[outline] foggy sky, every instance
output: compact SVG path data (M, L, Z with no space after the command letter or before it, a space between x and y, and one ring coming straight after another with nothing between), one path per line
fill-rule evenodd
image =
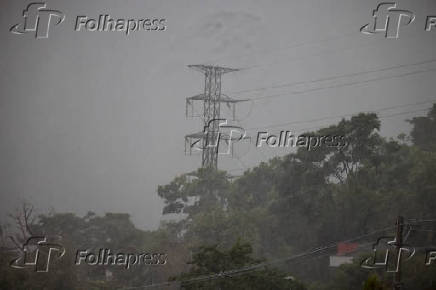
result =
M247 98L284 93L289 95L241 105L237 110L242 127L249 128L348 114L436 99L434 86L436 75L432 72L292 95L291 92L318 87L314 84L235 94L231 92L272 86L435 59L436 31L424 32L425 20L428 15L436 15L436 2L429 0L397 2L400 8L413 11L417 16L414 24L401 28L399 39L387 39L380 35L364 35L359 32L360 27L369 22L378 2L350 0L268 1L251 0L233 1L212 0L153 1L130 0L126 1L104 0L82 1L52 0L48 2L48 8L59 10L66 14L65 23L51 28L49 38L37 40L31 35L15 35L8 32L11 26L22 21L22 11L31 1L3 0L0 5L0 63L2 70L0 81L0 209L2 218L24 200L34 204L42 214L52 208L59 212L74 212L82 215L89 211L130 213L135 224L142 228L153 229L159 225L163 203L157 195L157 186L168 183L177 175L195 170L201 163L200 155L190 156L184 154L184 135L201 131L201 119L185 119L185 98L202 92L204 80L200 73L186 67L190 64L215 64L246 69L223 76L223 92L235 98ZM98 32L74 31L75 16L82 15L96 18L101 14L109 14L115 18L166 18L167 30L160 32L135 32L127 36L121 32ZM251 146L250 150L233 159L223 157L219 162L220 169L231 169L233 174L238 174L264 160L290 151L274 149L257 149ZM426 113L421 111L382 119L382 135L390 138L410 130L410 125L403 120ZM383 77L436 66L431 64L360 76L320 84L325 85ZM339 118L269 129L273 134L283 130L297 131L304 128L335 124ZM415 111L430 107L431 103L385 110L381 115Z

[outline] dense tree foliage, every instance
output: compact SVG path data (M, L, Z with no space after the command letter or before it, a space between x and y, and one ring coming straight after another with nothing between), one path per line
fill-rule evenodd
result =
M227 251L220 250L217 245L206 247L201 247L198 252L194 254L191 264L193 265L189 272L181 275L178 278L181 282L182 289L191 290L205 290L220 289L224 290L239 289L243 289L262 290L266 289L275 290L286 289L303 290L307 289L302 284L294 280L294 278L278 271L265 267L246 273L242 272L238 272L231 274L232 270L240 269L261 262L251 257L252 251L251 244L241 243L239 241ZM237 275L240 273L244 273L244 275Z
M297 152L271 160L245 172L243 176L230 183L226 179L225 172L202 169L193 174L178 176L170 185L159 187L159 194L167 204L165 213L185 213L187 217L177 224L184 242L194 248L203 245L212 245L217 242L230 247L239 238L252 243L256 255L270 259L280 258L333 242L364 235L381 228L394 225L397 216L402 215L408 218L424 219L433 217L436 211L435 184L436 171L434 139L436 105L426 116L412 119L411 144L404 137L387 140L379 135L380 123L375 114L360 114L331 126L305 135L346 135L348 145L342 149L323 147L310 151L300 148ZM313 285L327 285L334 275L335 270L328 268L328 258L315 262L298 264L284 263L284 267ZM330 289L361 289L367 280L366 287L379 287L376 277L368 278L368 273L360 269L354 284L347 283L343 288L333 285ZM429 246L434 242L433 235L424 235L418 231L412 231L408 237L418 243L424 239ZM375 240L378 236L371 236L358 242L365 244ZM220 184L216 187L204 186L207 184ZM371 249L366 245L366 251Z

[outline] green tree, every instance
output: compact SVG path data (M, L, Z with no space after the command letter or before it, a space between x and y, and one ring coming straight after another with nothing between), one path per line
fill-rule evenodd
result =
M409 121L413 126L413 128L410 135L414 144L421 149L427 151L435 151L436 147L436 104L433 104L432 108L425 117L415 117Z
M234 270L262 262L251 257L252 251L251 244L238 242L228 250L220 250L217 245L213 246L201 247L198 252L193 255L192 262L188 263L193 265L189 272L183 274L175 278L181 282L182 289L191 290L201 289L206 290L219 289L223 290L240 289L263 290L267 289L274 290L285 289L306 290L305 286L290 276L277 270L274 270L264 266L254 271L243 271L226 274L227 271Z

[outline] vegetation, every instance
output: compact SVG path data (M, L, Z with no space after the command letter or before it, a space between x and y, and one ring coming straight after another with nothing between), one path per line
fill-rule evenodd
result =
M17 271L6 266L11 254L1 255L0 289L108 289L157 283L171 279L179 282L184 289L304 289L338 290L361 289L383 290L392 288L392 275L379 270L365 270L360 267L360 256L351 264L332 269L328 264L328 256L336 254L334 246L318 254L294 256L317 247L359 236L359 255L367 255L371 250L371 244L380 235L392 235L393 231L380 232L374 235L369 233L395 224L397 215L418 219L434 219L436 210L436 104L426 116L408 120L413 127L409 135L403 134L397 139L385 139L379 135L380 122L376 114L360 114L337 124L308 134L346 136L349 143L344 149L319 147L309 152L303 149L279 158L275 158L245 172L243 176L232 181L224 171L200 169L193 173L178 176L168 184L159 186L158 193L165 202L163 214L184 214L179 221L162 224L159 230L151 232L136 229L126 214L107 214L101 217L91 213L84 217L61 213L41 216L28 227L34 232L50 236L61 236L63 245L72 248L108 248L158 251L168 253L168 264L160 268L138 267L130 269L99 267L77 267L63 261L50 275L36 275L30 271ZM424 266L423 252L417 252L416 257L405 263L403 276L406 289L436 290L436 265ZM407 242L420 247L435 245L435 223L407 226ZM263 262L267 266L235 275L222 275L215 279L199 280L187 283L197 277L215 276ZM111 270L112 278L107 280L107 270ZM4 238L4 247L12 245ZM269 266L269 261L282 261ZM22 242L24 235L16 240Z

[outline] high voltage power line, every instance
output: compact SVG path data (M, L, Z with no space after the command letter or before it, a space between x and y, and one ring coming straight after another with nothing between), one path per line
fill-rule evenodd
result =
M341 87L351 86L373 82L374 82L386 79L391 79L413 75L427 72L436 71L436 68L429 68L431 69L426 69L414 71L396 75L370 79L362 81L358 81L318 88L311 89L302 91L293 92L292 95L302 94L310 92ZM305 123L316 122L331 119L342 117L349 117L360 112L356 112L354 113L336 116L326 117L316 119L299 121L295 121L283 123L260 127L255 127L247 129L248 130L264 128L271 128L283 126L292 124ZM403 64L381 69L374 70L349 74L347 75L355 75L365 73L370 73L389 70L399 68L419 65L436 62L436 59L429 60L410 64ZM434 100L410 104L389 107L371 111L372 112L379 112L396 108L427 103L434 101ZM265 96L254 99L250 101L254 101L267 98L273 98L286 95L287 94L277 94L275 95ZM330 79L334 77L330 77L322 79L325 80ZM318 79L313 81L319 81ZM250 112L252 109L251 105Z
M433 59L425 61L409 64L404 64L372 70L357 72L352 73L321 78L313 80L296 82L282 84L240 91L236 91L240 93L246 92L263 90L271 88L278 88L289 87L294 86L300 84L307 84L320 82L325 81L334 80L346 77L351 77L360 75L365 74L381 72L406 67L421 65L436 62L436 59ZM310 89L299 91L292 92L288 94L294 95L303 94L316 91L357 85L374 82L386 79L390 79L428 72L436 70L436 69L426 69L422 70L414 71L392 76L381 77L367 80L350 82L349 83L339 84L317 88ZM263 96L251 99L251 112L253 102L265 99L281 97L282 96L289 95L285 93ZM306 45L304 42L295 46L302 46ZM329 40L327 39L322 41Z
M411 113L415 113L427 111L430 109L428 108L424 108L426 109L421 109L417 110L402 112L392 114L378 117L378 119L384 119L402 115L410 114ZM320 125L322 126L308 127L299 129L298 131L305 132L310 131L308 130L313 130L325 128L330 125ZM248 168L248 166L244 165L242 166L245 168L235 168L225 171L232 172L249 169ZM265 159L269 159L259 150L255 151L261 153ZM278 127L280 126L275 126L273 127L268 127L271 128ZM345 118L348 115L344 115ZM254 129L259 129L257 128L251 128ZM354 115L349 115L352 116ZM249 130L251 129L246 129Z
M380 68L378 69L374 69L363 71L339 75L330 76L311 80L305 81L301 81L285 83L281 84L262 87L252 89L248 89L229 92L233 94L262 91L269 89L274 89L287 87L291 87L303 84L310 84L314 83L327 81L341 79L341 78L357 76L364 74L368 74L392 70L405 67L416 66L436 62L436 59L432 59L423 61L409 64L403 64Z
M396 113L388 115L386 115L378 117L378 119L384 119L393 117L397 116L404 115L412 113L415 113L427 111L430 109L428 108L424 108L426 109L422 109L410 111ZM326 127L324 126L316 126L318 127L305 128L301 129L301 131L308 130L320 129Z
M364 84L375 82L383 80L399 78L412 75L424 73L429 72L436 71L436 68L432 68L428 69L424 69L405 73L399 74L392 76L379 77L361 81L357 81L341 84L337 84L329 86L298 91L287 93L283 93L265 96L254 98L251 99L255 101L261 100L280 97L293 95L297 95L304 94L312 92L324 90L337 88L346 87Z
M246 67L240 69L243 70L251 70L255 69L264 68L275 64L279 64L288 63L291 61L299 61L309 57L320 56L327 53L337 53L341 51L347 51L353 49L359 49L363 47L371 46L379 44L377 41L373 43L367 43L361 44L357 47L346 48L342 49L333 49L325 51L322 51L307 55L295 57L291 59L280 60L276 62L264 63L253 65ZM264 49L257 51L263 55L273 52L281 51L292 48L302 47L310 45L314 46L315 44L319 44L333 40L341 39L345 39L352 35L357 36L361 34L354 32L348 33L315 41L303 42L283 47ZM212 60L205 63L217 63L219 60L235 58L234 56L232 57L223 57ZM402 39L406 38L410 39L418 37L420 35L413 35L411 36L403 36ZM256 54L252 52L250 53L245 53L239 55L241 56L252 55Z
M436 98L432 100L402 105L387 107L377 110L363 112L366 113L375 113L389 110L404 107L423 104L431 103L436 102ZM355 113L346 114L328 117L310 120L304 121L297 121L297 123L309 123L316 122L324 120L334 119L353 116L362 112L357 112ZM378 119L384 119L407 114L428 111L430 108L423 108L425 109L413 110L404 112L400 112L387 115L379 116ZM308 127L298 129L298 131L305 132L318 129L326 128L332 125L318 125L320 126ZM247 128L247 131L251 130L260 129L274 128L283 126L291 124L295 124L295 121L290 123L273 125L266 127ZM243 170L247 170L248 166L242 162L242 160L236 156L237 159L242 166L239 168L235 168L227 170L225 171L232 172ZM263 157L267 160L269 158L262 153ZM257 152L261 153L258 149Z
M272 124L267 126L256 127L248 128L247 130L261 129L265 129L279 127L283 126L290 125L305 123L310 123L328 120L333 119L348 117L354 116L355 115L361 113L361 110L360 112L356 112L352 113L344 114L333 116L323 117L314 119L294 121L289 122ZM374 110L370 110L364 112L371 113L377 113L394 109L411 106L416 105L426 104L436 102L436 98L432 99L430 99L426 101L418 102L407 104L387 107L381 108ZM428 110L428 108L424 109L422 110Z
M341 52L349 51L353 51L355 49L361 49L361 48L373 46L379 44L379 42L368 42L370 43L359 44L357 47L355 46L339 49L335 48L327 50L323 50L313 53L302 56L293 57L289 59L284 58L277 61L255 65L245 68L248 70L256 70L261 69L265 70L265 68L274 65L278 64L280 65L285 63L287 64L301 61L307 58L317 57L322 56L326 54L335 54ZM418 37L420 35L412 35L414 36L403 37L401 38L406 38L410 39ZM386 44L390 44L388 41Z
M303 82L283 84L273 87L281 87L295 85L301 83L317 82L331 80L351 76L355 76L363 74L373 73L413 66L421 65L436 62L436 59L432 59L410 64L403 64L377 69L341 75L322 78L320 79ZM426 69L422 70L414 71L395 75L361 81L352 82L343 84L339 84L331 86L312 89L297 92L293 92L293 94L301 94L309 92L340 87L350 86L379 81L385 79L390 79L428 72L436 70L436 69ZM359 112L349 114L320 118L316 119L275 124L269 126L249 128L249 130L264 128L274 128L292 124L316 122L343 117L349 117L359 113ZM430 100L428 101L383 108L378 110L368 111L375 113L408 106L428 103L436 101L436 100ZM382 119L405 114L424 111L429 109L423 109L419 110L403 112L379 117L379 119ZM285 95L286 94L276 94L278 95L266 96L255 99L251 99L253 106L253 101L261 99L277 97ZM325 127L324 125L319 127L313 127L301 130L307 130ZM254 90L266 89L264 88L258 88ZM250 112L252 107L251 105Z

